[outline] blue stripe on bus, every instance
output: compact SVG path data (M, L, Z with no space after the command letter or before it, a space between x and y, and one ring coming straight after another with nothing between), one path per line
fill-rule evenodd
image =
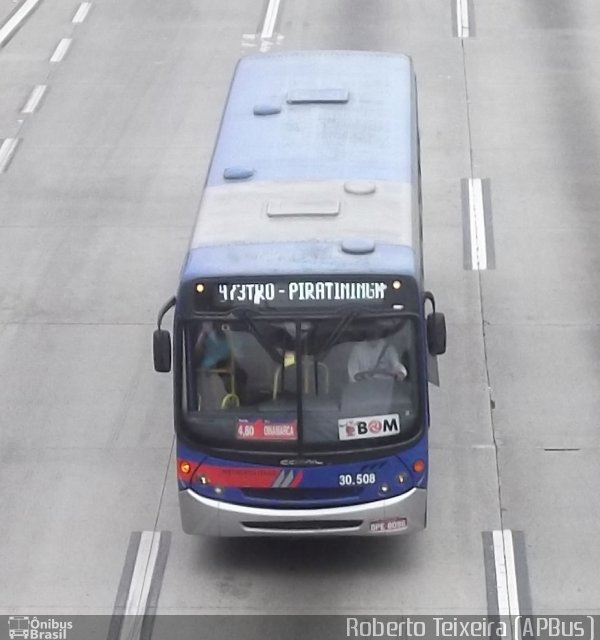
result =
M300 274L309 276L320 274L382 274L417 275L416 270L415 255L411 248L404 246L377 244L374 253L363 255L350 255L342 252L339 243L327 242L286 242L284 243L264 243L219 245L199 247L189 252L181 274L182 282L202 277L239 277L255 275L281 275Z
M428 435L425 427L420 438L413 446L394 455L379 458L340 463L316 467L301 467L287 468L276 465L260 465L250 462L229 460L205 455L178 442L177 449L177 458L191 463L194 468L199 464L218 469L234 469L241 472L245 469L260 469L273 472L274 477L282 470L293 475L302 475L301 482L294 488L299 491L314 488L330 488L333 495L317 499L307 499L287 505L291 508L312 503L316 507L330 505L318 504L328 502L340 506L344 504L360 504L381 498L380 485L385 482L391 490L387 498L410 491L413 487L427 488L427 447ZM334 497L339 485L339 474L355 474L374 472L378 477L375 485L365 485L357 495L342 497ZM262 498L246 495L249 491L241 491L234 484L226 487L228 501L255 506L266 506L275 502L272 498ZM195 483L192 478L188 481L180 481L180 489L191 487L198 493L214 499L214 486ZM416 460L423 460L426 464L425 472L418 474L411 468ZM399 485L397 479L400 472L408 473L409 479L403 485ZM275 500L280 507L282 500Z
M416 148L411 139L414 124L411 62L405 55L359 52L299 52L245 57L240 61L232 86L207 182L208 186L224 184L223 171L230 167L246 168L254 171L251 180L304 180L351 179L411 182L412 155ZM290 90L343 89L349 92L349 102L336 104L287 104L286 97ZM255 116L253 108L268 105L281 107L281 112L274 115Z

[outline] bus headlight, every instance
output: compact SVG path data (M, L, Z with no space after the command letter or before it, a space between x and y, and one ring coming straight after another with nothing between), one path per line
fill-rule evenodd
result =
M402 472L398 474L397 479L398 483L402 485L406 484L408 480L408 474Z
M387 494L389 492L390 488L388 484L386 483L382 483L379 488L379 492L383 494Z
M214 490L217 495L221 495L222 494L224 490L223 488L219 486L215 486Z

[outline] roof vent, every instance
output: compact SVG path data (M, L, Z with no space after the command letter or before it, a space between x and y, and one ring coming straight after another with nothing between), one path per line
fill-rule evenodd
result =
M355 195L368 195L373 193L376 191L376 187L375 183L368 181L358 181L349 181L344 184L344 189L347 193Z
M297 89L289 91L287 95L287 104L331 103L338 104L343 103L347 103L349 99L349 92L345 89L328 88L330 89Z
M273 115L277 114L281 112L281 105L275 104L256 104L253 109L253 114L257 116L266 116Z
M266 211L268 217L304 217L308 216L321 217L330 217L337 216L340 211L340 202L335 200L331 201L293 201L288 200L284 201L268 201Z
M372 253L375 249L375 243L372 239L355 238L353 239L346 239L342 241L341 246L343 252L348 254L361 255Z
M229 180L242 180L250 178L254 175L254 169L246 167L236 166L238 167L229 167L224 169L223 174L224 179Z

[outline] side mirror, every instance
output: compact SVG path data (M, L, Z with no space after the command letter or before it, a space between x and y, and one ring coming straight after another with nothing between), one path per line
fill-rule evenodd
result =
M434 356L444 354L446 350L446 328L445 317L443 313L437 312L434 311L427 316L427 340L429 353Z
M176 303L176 297L171 297L158 313L157 328L154 332L153 337L153 358L155 371L163 373L167 373L171 371L171 363L172 351L170 333L166 330L161 329L161 323L165 315Z
M171 369L171 354L172 350L171 345L171 340L169 331L162 329L156 329L153 334L153 355L155 372L169 373Z

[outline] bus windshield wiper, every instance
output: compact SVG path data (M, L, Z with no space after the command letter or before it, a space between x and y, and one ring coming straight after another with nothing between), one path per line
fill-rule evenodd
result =
M326 339L323 345L319 348L315 348L315 357L320 360L326 357L338 338L346 328L354 319L358 315L358 311L351 311L342 317L339 322Z
M235 311L234 315L247 324L252 334L267 353L271 357L273 361L278 363L282 361L283 356L265 337L260 331L250 314L248 310L240 309Z

